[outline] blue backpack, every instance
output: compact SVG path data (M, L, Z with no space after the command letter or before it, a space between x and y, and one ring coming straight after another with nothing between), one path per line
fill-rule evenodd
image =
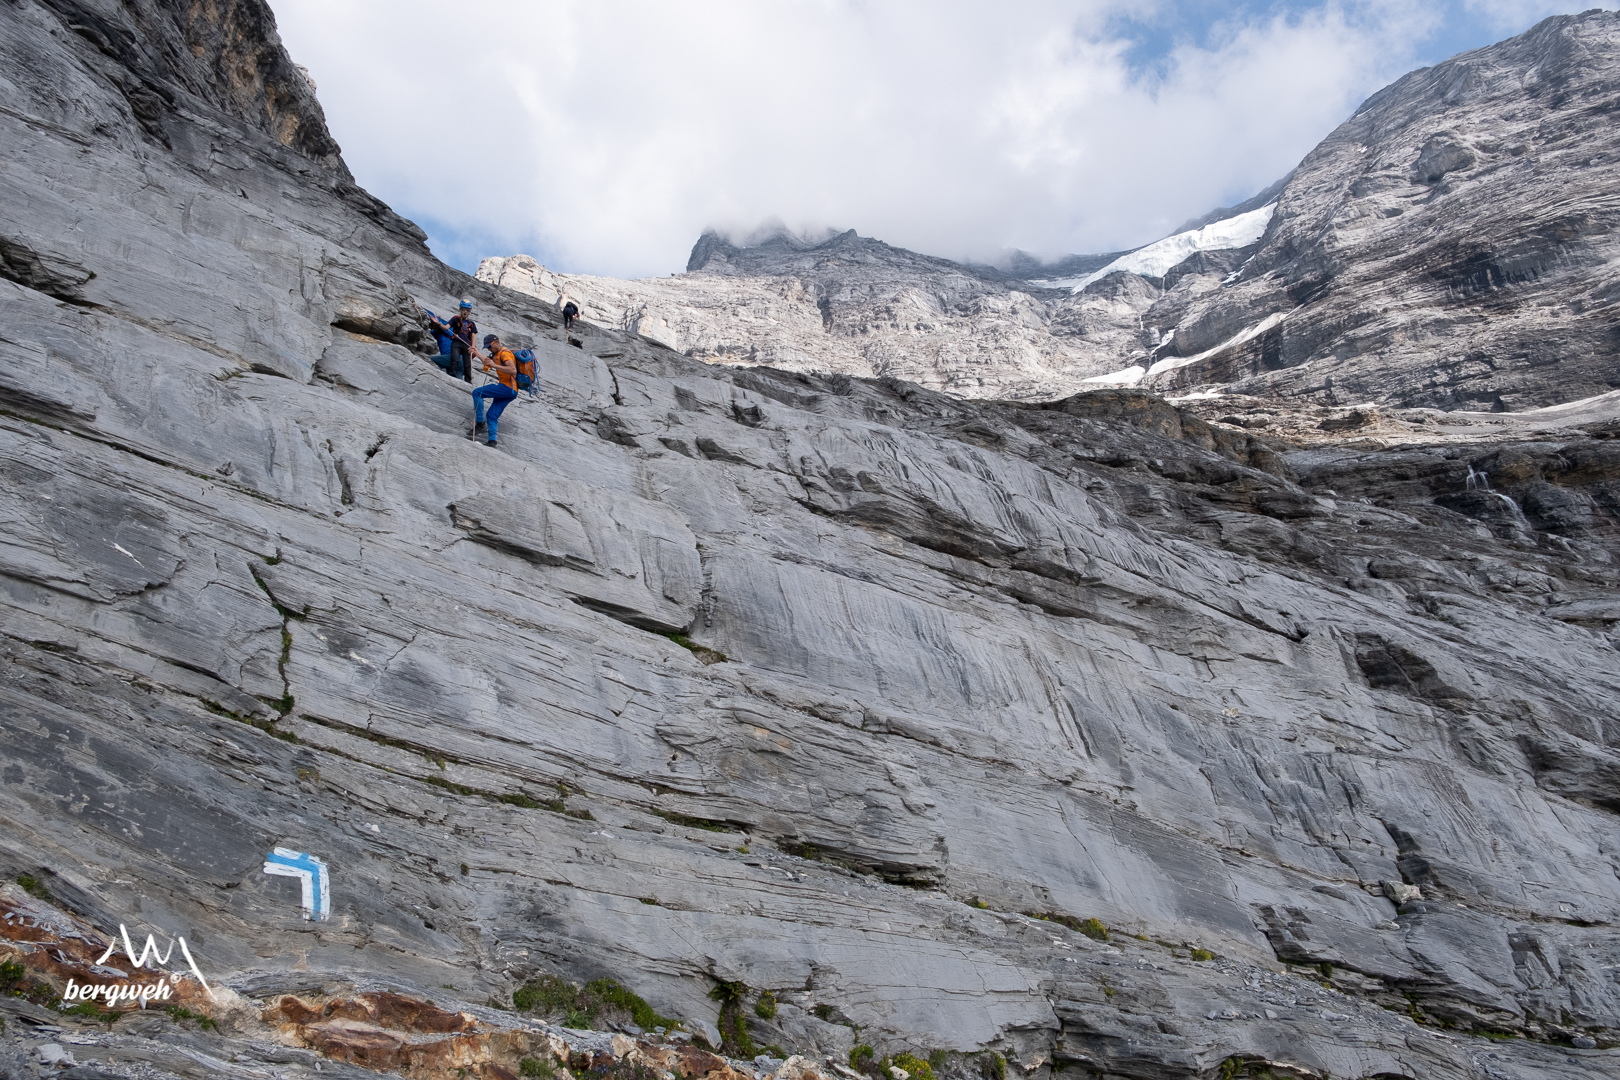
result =
M521 390L527 390L537 385L535 360L532 350L526 348L518 350L514 354L517 368L516 379L517 388Z

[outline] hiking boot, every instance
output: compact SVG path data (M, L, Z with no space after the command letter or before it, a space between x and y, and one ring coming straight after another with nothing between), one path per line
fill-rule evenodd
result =
M494 439L490 439L486 441L485 445L492 447L498 447L498 442Z
M487 422L476 422L474 426L474 432L480 434L487 433Z

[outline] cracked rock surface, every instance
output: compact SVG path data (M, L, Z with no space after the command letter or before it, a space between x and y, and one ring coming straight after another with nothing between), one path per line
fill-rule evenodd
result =
M354 187L257 0L206 5L18 0L0 7L6 88L0 226L8 254L0 294L0 867L42 895L7 886L3 951L40 999L6 996L5 1069L34 1076L54 1044L110 1075L362 1075L357 1060L419 1076L510 1075L519 1052L556 1033L489 1006L537 975L615 979L734 1059L656 1065L673 1075L778 1075L789 1063L751 1065L709 991L738 983L752 1043L842 1064L857 1041L884 1053L945 1051L949 1075L988 1075L995 1052L1032 1080L1075 1066L1113 1077L1208 1077L1246 1062L1315 1077L1593 1077L1620 1068L1620 853L1616 402L1499 417L1172 402L1130 389L1035 404L961 401L906 382L710 367L627 331L587 329L570 348L549 304L463 276L431 259L416 229ZM110 936L118 928L185 939L224 998L214 1031L165 1013L105 1023L56 1011L70 934ZM496 450L469 441L467 391L421 356L421 314L466 293L502 339L536 348L544 392L513 403ZM261 872L273 847L315 854L330 868L330 919L304 920L297 881ZM472 1027L432 1032L382 1023L387 1010ZM602 1032L561 1051L621 1056Z

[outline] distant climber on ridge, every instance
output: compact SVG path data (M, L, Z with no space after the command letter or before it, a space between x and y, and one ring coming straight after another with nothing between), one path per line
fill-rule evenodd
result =
M471 316L472 304L471 299L463 299L459 306L459 313L448 322L452 333L451 360L447 369L453 377L459 376L470 384L472 380L472 356L476 351L474 343L477 333L477 327Z
M575 319L578 315L580 310L576 303L571 299L567 299L562 308L564 330L571 330Z
M472 393L475 406L475 425L467 437L476 441L479 435L487 432L487 446L498 446L498 419L508 404L516 398L517 361L512 352L504 347L495 334L485 336L483 343L491 358L483 363L484 372L496 375L499 380L475 389ZM484 402L487 398L492 402L486 419Z

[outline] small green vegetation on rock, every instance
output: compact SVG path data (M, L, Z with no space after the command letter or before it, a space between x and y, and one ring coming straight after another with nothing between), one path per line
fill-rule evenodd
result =
M892 1065L901 1069L907 1073L915 1080L936 1080L936 1075L930 1063L907 1052L902 1052L893 1056L891 1060Z
M53 902L53 898L41 881L32 875L23 874L16 877L16 882L29 895L46 902Z
M686 635L678 633L671 633L664 635L670 640L691 652L699 662L705 665L710 665L725 662L729 659L723 652L692 642Z
M173 1004L166 1006L165 1011L177 1024L183 1021L194 1021L201 1030L214 1031L218 1029L218 1023L211 1017L197 1013L178 1005Z
M1191 952L1191 959L1198 962L1210 961L1216 959L1216 954L1209 950L1201 948L1194 948Z
M1408 991L1402 994L1407 1000L1407 1013L1414 1023L1427 1024L1428 1020L1418 1005L1418 998L1416 994Z
M655 809L654 813L665 820L677 825L713 832L726 833L733 833L738 831L724 821L689 816Z
M530 981L513 993L513 1004L521 1012L556 1013L576 1003L579 993L578 988L554 976L546 975Z
M476 789L434 776L422 778L423 783L464 796L470 796L480 794Z
M1007 1070L1005 1057L1001 1053L991 1052L989 1059L989 1071L991 1080L1005 1080Z
M65 1015L79 1016L98 1022L110 1025L123 1017L126 1013L122 1011L104 1009L95 1002L84 1002L69 1006L58 1006L58 1011Z
M875 1060L875 1053L871 1045L861 1044L853 1047L849 1053L848 1059L850 1067L858 1071L863 1071Z
M709 991L708 996L711 1000L722 1002L723 1004L736 1002L741 1000L747 992L747 988L745 984L739 981L721 981Z
M773 994L769 991L764 991L754 1005L755 1015L766 1020L773 1019L777 1013L777 1003Z
M753 1042L742 1011L742 1002L748 991L747 985L739 981L721 981L707 994L711 999L721 1003L720 1017L717 1025L722 1037L722 1048L736 1056L751 1058L758 1054L758 1048Z
M553 975L543 975L526 983L512 994L512 1001L518 1011L549 1017L561 1017L565 1025L574 1028L595 1028L599 1020L618 1022L629 1020L646 1029L662 1026L670 1030L679 1026L677 1021L660 1015L644 1000L625 987L610 979L596 979L580 987Z
M553 1080L557 1071L555 1065L548 1059L525 1057L519 1062L519 1076L527 1078L539 1078L539 1080Z
M58 992L48 983L41 980L32 980L25 965L15 960L0 964L0 996L25 998L38 1006L54 1002L60 1011L60 1001L55 1001ZM88 1014L111 1023L96 1010ZM116 1019L118 1014L112 1013L110 1019Z
M1029 911L1022 913L1028 917L1044 921L1053 922L1098 941L1107 941L1109 936L1106 926L1095 917L1089 917L1083 920L1071 915L1055 912L1040 912Z

